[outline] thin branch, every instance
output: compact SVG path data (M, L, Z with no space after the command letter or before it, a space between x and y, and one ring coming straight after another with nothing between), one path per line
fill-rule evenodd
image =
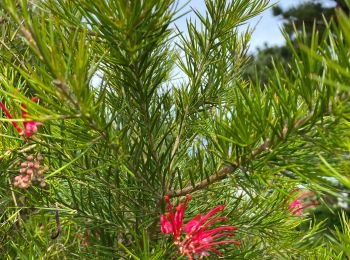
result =
M27 152L31 150L36 147L37 144L33 144L31 145L26 147L20 150L16 150L12 149L8 150L1 156L0 155L0 160L1 160L11 155L12 154L22 154Z
M30 31L27 29L22 25L21 24L20 29L23 35L30 45L32 46L34 50L37 54L40 60L44 60L44 59L39 50L38 46L33 37Z
M55 239L60 235L61 231L61 225L59 215L58 204L56 201L55 206L55 216L56 228L56 232L51 234L51 239Z
M235 171L238 167L238 165L226 165L218 171L207 179L204 180L198 183L193 186L188 186L182 189L175 191L171 191L166 194L170 197L177 197L185 195L191 193L195 191L200 190L206 187L210 184L217 182L227 177L227 175Z
M174 191L170 191L165 194L171 197L176 197L183 196L198 190L205 188L210 185L228 177L229 174L233 173L237 169L242 166L242 164L247 162L247 159L244 162L242 158L237 158L237 165L227 165L223 166L220 170L215 173L208 178L192 186L193 185ZM286 139L287 133L293 130L297 129L305 123L309 119L313 116L313 112L294 123L293 127L290 130L286 125L283 129L280 136L282 140ZM251 156L248 160L252 160L258 155L267 150L269 150L273 142L269 137L263 143L251 152Z
M68 119L73 119L82 118L82 114L78 113L80 114L68 115L45 115L40 117L39 119L46 120L51 120Z
M176 152L177 152L180 145L180 140L182 135L185 122L186 118L188 114L188 106L186 106L185 112L183 118L182 116L181 121L179 127L178 133L176 137L174 145L170 155L170 159L169 168L168 172L171 173L175 164L175 158ZM171 184L173 180L171 180L166 186L168 191L168 188L169 190ZM163 177L163 183L165 183L165 174Z
M74 99L71 95L68 85L64 82L60 80L56 79L51 82L64 93L64 94L70 101L75 107L76 109L80 110L80 107L78 101Z
M251 152L252 158L253 158L259 154L269 149L270 146L272 142L271 139L267 138L259 147L255 149Z

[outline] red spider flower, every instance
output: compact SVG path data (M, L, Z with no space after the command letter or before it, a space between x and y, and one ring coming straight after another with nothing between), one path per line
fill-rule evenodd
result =
M303 198L309 195L311 195L315 193L311 191L309 191L303 193L297 197L288 205L288 209L289 209L291 213L297 216L303 217L305 216L302 211L304 209L308 208L312 206L318 205L318 203L314 201L310 203L304 205L302 201ZM294 190L290 193L292 194L298 191L300 189L295 189L297 190Z
M169 212L163 215L162 214L160 220L161 222L161 230L163 233L168 234L172 233L174 237L175 241L174 243L179 246L179 242L181 234L181 230L183 225L183 221L184 213L186 209L187 203L191 198L193 196L189 195L187 195L184 204L179 203L179 204L176 208L176 213L174 214L172 205L171 204L168 196L164 196L164 197L168 204L169 210Z
M39 125L43 125L43 123L34 121L26 121L28 120L24 121L24 133L25 137L30 137L36 133L37 133L37 126ZM28 113L26 109L27 108L25 104L23 104L21 105L22 117L23 119L27 119L28 115ZM32 100L33 102L37 102L38 100L38 98L37 97L33 97Z
M25 140L27 141L27 137L29 138L36 133L37 133L37 126L39 125L43 125L42 123L29 120L26 120L28 116L28 113L26 109L26 105L22 103L21 108L22 114L22 118L25 119L24 123L24 130L14 121L12 121L12 124L20 135L23 135ZM11 119L13 118L11 114L6 107L1 101L0 103L0 107L8 118ZM36 102L39 98L33 96L32 101Z
M233 231L237 230L237 228L233 226L223 226L210 229L210 226L219 221L227 220L227 217L218 217L212 218L215 214L223 210L226 207L222 205L216 207L203 216L200 213L193 218L184 226L183 219L186 208L187 202L191 199L191 195L188 195L185 200L184 204L179 203L174 214L173 208L171 204L168 195L164 197L168 204L169 212L161 216L161 231L166 234L173 234L175 242L174 243L178 248L180 254L185 254L190 260L193 259L192 254L200 257L209 256L211 251L219 255L222 253L213 247L220 244L231 244L240 245L240 242L233 240L217 240L218 238L234 236ZM181 231L185 233L185 237L181 240Z

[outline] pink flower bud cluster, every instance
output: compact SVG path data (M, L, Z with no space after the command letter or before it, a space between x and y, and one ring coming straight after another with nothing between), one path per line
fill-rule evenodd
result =
M20 174L15 177L14 180L14 186L24 189L24 188L28 188L31 184L38 185L43 188L47 186L47 184L45 180L44 179L44 173L49 170L47 166L41 166L41 161L43 160L43 156L40 153L36 155L36 156L32 154L27 156L25 161L21 163Z

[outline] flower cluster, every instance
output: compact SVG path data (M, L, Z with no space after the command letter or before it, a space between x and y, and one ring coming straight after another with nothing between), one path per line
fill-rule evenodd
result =
M220 238L234 236L233 231L237 230L237 228L233 226L222 226L210 229L210 228L214 223L229 219L226 217L212 217L217 213L224 210L225 206L221 205L216 207L203 216L204 215L199 214L194 217L184 225L184 215L188 201L191 199L191 195L188 195L185 200L183 205L181 202L176 208L175 214L168 196L164 197L168 204L169 212L162 215L160 219L161 223L161 231L165 234L172 234L174 238L174 243L178 248L179 254L186 255L189 259L193 259L193 256L202 257L209 256L211 251L220 256L222 253L213 247L221 244L231 244L240 245L240 242L233 240L220 240ZM180 235L184 232L184 237Z
M303 217L305 216L302 211L303 210L312 206L318 205L318 203L314 201L313 201L307 204L304 204L303 199L310 195L311 195L315 194L311 191L306 191L308 192L304 192L300 195L295 198L288 206L289 211L293 214L297 216ZM291 192L291 195L299 191L301 189L296 189Z
M24 104L21 105L22 119L26 120L23 122L24 129L23 129L14 121L11 122L19 134L23 136L27 142L27 138L29 138L33 136L38 131L37 126L42 125L43 125L43 123L34 121L28 120L28 117L27 106ZM0 103L0 108L4 111L5 115L10 119L14 119L13 118L11 114L6 107L1 101ZM31 100L35 102L39 101L37 97L33 97Z
M20 174L15 177L14 180L14 186L18 187L19 188L27 188L32 184L38 185L43 188L47 186L47 184L45 180L44 179L44 173L49 170L47 166L42 167L40 162L44 159L40 153L35 156L33 155L28 155L26 158L27 160L21 163Z

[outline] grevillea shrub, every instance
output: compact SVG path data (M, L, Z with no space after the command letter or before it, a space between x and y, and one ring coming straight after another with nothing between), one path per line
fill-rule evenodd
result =
M340 192L349 188L349 129L350 21L346 14L337 12L337 23L327 22L322 36L315 32L295 31L287 41L293 57L287 67L275 59L273 69L267 69L265 84L243 76L250 61L247 54L251 32L243 25L269 7L267 0L206 0L202 8L196 9L199 0L193 0L184 7L181 0L0 0L0 259L344 259L349 258L349 224L346 211L341 212L341 223L336 227L321 222L316 213L321 208L326 208L330 217L339 200L344 205L345 198Z

